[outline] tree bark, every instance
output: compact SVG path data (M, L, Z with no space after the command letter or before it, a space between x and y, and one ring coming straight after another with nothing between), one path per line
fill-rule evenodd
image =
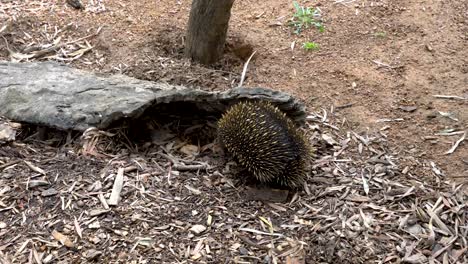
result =
M190 58L194 61L207 65L209 65L217 61L222 57L227 33L231 10L234 0L193 0L189 20L186 38L185 53L186 57Z

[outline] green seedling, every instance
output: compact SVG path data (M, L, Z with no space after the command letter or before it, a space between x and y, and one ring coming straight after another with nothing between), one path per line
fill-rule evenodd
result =
M377 37L382 38L386 37L386 32L376 32L374 35Z
M291 21L289 24L295 28L295 32L298 36L304 28L309 28L310 26L314 26L318 28L320 32L323 32L325 29L323 25L318 21L315 19L320 17L320 11L321 10L312 8L300 6L295 0L293 3L295 10L295 12Z
M312 42L305 42L303 45L304 50L309 51L319 50L319 48L320 48L318 43Z

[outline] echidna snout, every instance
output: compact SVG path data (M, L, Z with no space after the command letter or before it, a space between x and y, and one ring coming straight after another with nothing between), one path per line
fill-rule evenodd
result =
M281 110L267 102L249 102L247 101L238 103L230 108L222 117L218 122L218 137L226 149L239 163L243 167L259 181L263 183L284 186L282 187L297 188L301 187L306 176L307 165L310 155L310 150L309 145L304 135L296 128L294 124Z

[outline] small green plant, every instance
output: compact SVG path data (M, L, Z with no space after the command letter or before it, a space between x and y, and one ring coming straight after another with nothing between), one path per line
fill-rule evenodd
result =
M376 32L374 35L377 37L382 38L386 37L386 32Z
M303 48L307 51L319 50L320 48L318 43L312 42L306 42L303 44Z
M318 21L315 19L321 16L320 11L321 10L312 8L300 6L295 0L293 3L295 10L295 12L291 21L289 24L295 28L295 32L298 36L304 28L308 28L312 25L318 28L320 32L323 32L325 29L323 25Z

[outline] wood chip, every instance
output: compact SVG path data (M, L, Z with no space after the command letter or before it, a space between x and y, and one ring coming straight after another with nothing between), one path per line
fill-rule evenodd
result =
M65 235L55 230L52 231L52 236L63 245L67 246L65 247L73 248L75 247L72 241Z
M206 226L198 224L199 225L195 225L190 228L190 231L194 232L196 234L200 234L204 232L207 228Z
M117 205L119 201L121 192L123 187L123 182L124 168L119 168L115 179L110 198L108 200L107 204L112 205Z
M78 221L75 216L74 218L74 222L75 230L79 237L82 238L82 230Z

